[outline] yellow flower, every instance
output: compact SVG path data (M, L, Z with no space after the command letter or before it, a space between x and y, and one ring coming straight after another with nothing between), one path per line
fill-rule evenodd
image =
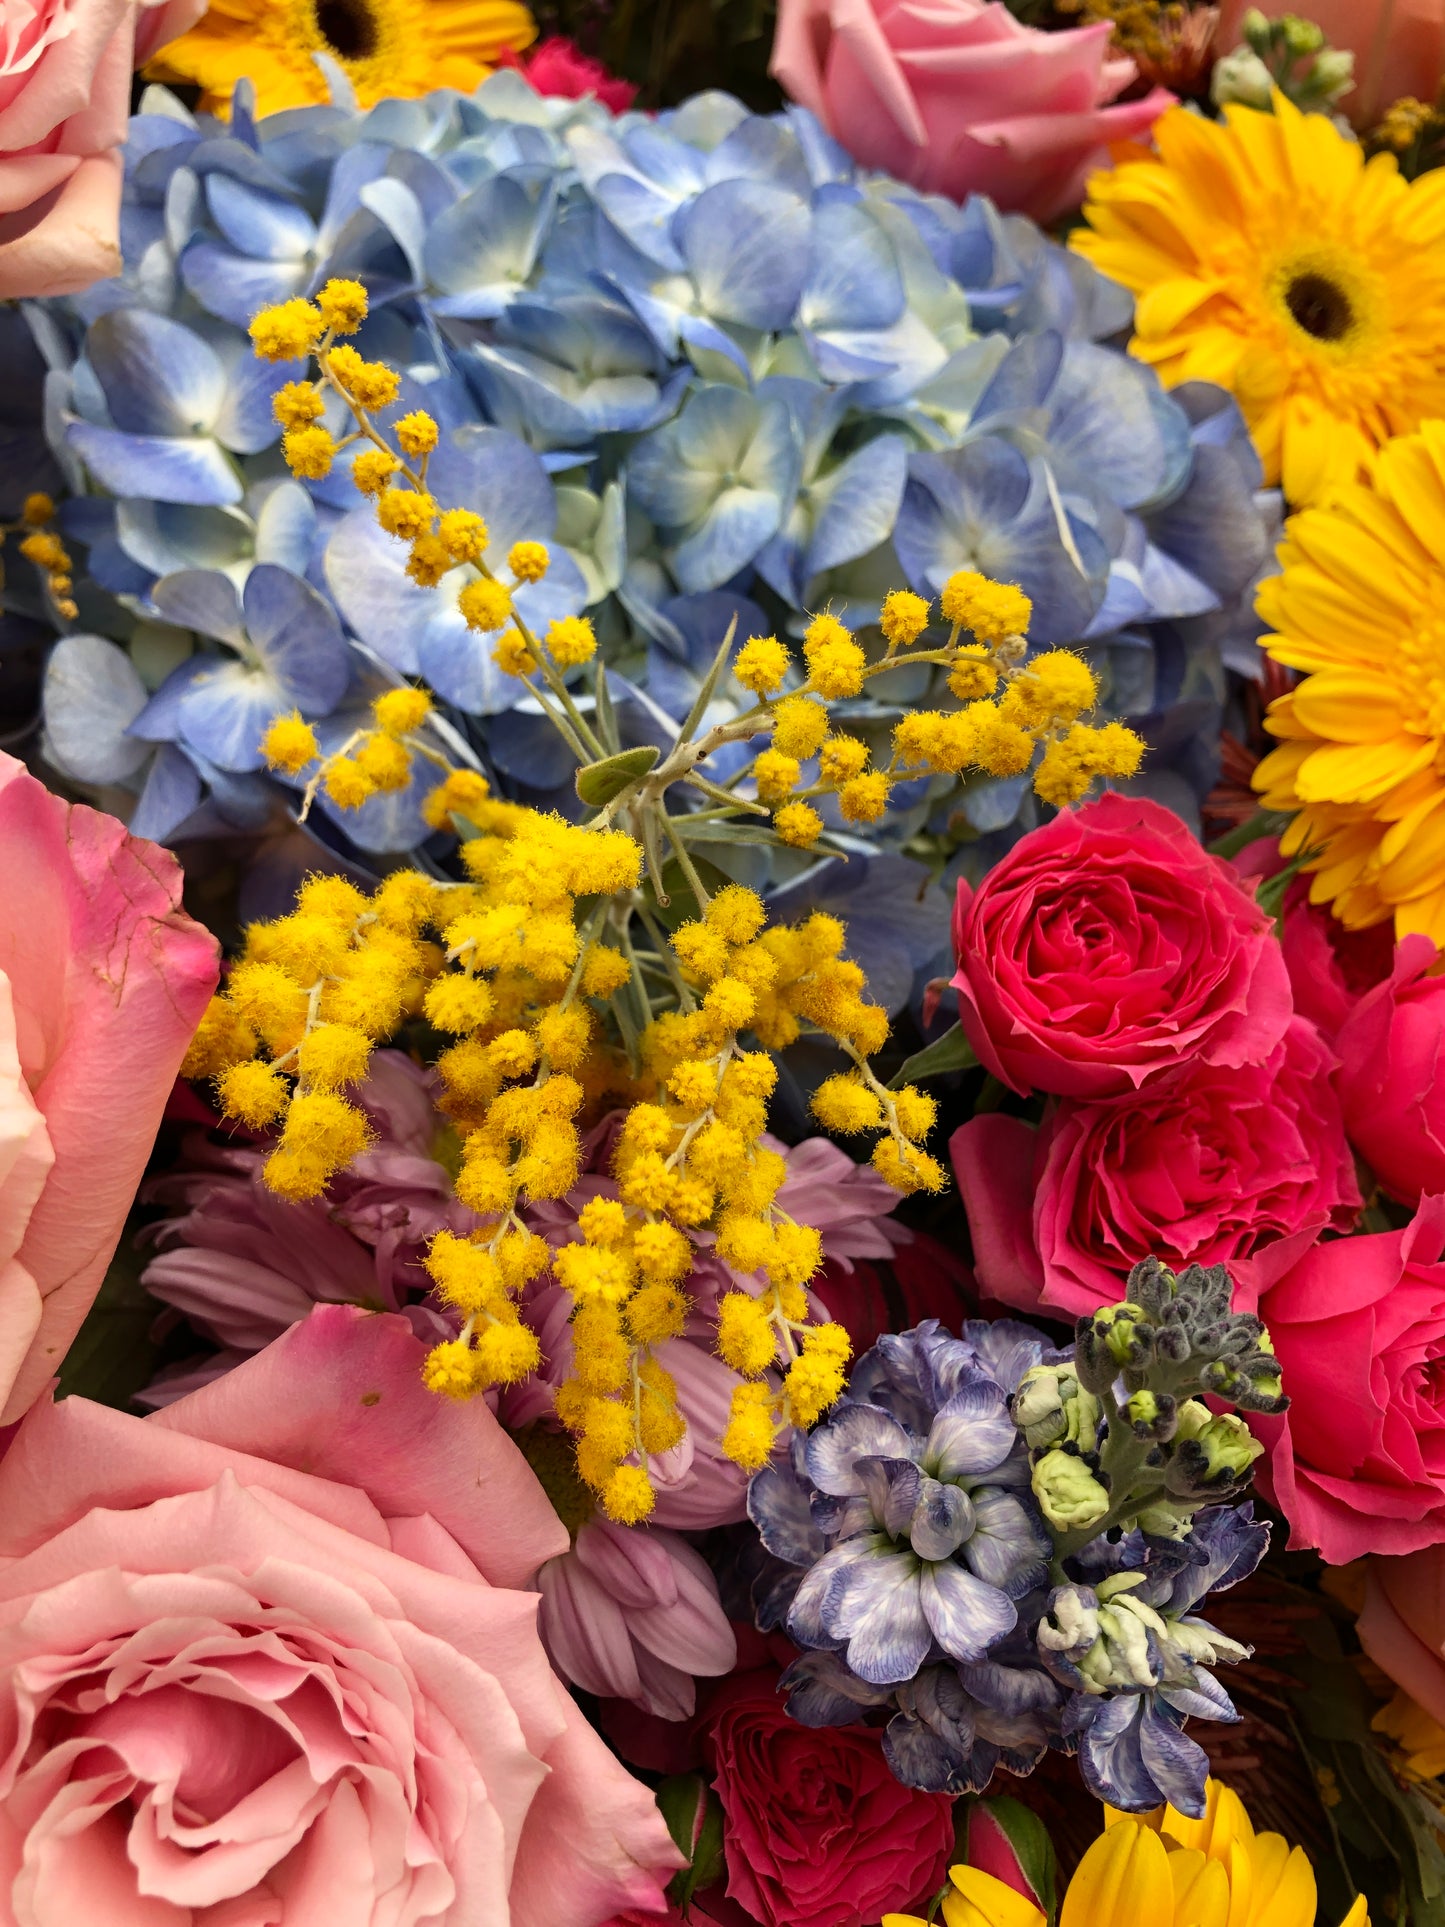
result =
M1323 114L1303 114L1276 93L1273 114L1231 105L1221 124L1176 107L1155 123L1157 154L1142 152L1091 178L1083 228L1070 241L1077 251L1139 298L1132 352L1155 367L1166 385L1205 379L1230 388L1242 406L1269 479L1300 505L1367 470L1380 443L1445 410L1445 179L1437 172L1407 184L1391 154L1370 159Z
M1393 917L1397 938L1418 930L1445 943L1445 618L1445 423L1428 423L1421 432L1390 443L1378 457L1375 489L1345 487L1331 505L1310 509L1292 519L1280 551L1283 573L1263 584L1257 608L1276 632L1263 640L1275 660L1307 673L1300 685L1271 706L1267 725L1282 743L1260 763L1253 780L1268 808L1298 812L1281 842L1286 855L1308 853L1312 901L1330 904L1346 928L1360 929Z
M1141 1818L1105 1810L1106 1829L1090 1846L1068 1887L1059 1916L1059 1927L1315 1927L1317 1900L1316 1878L1305 1854L1272 1832L1257 1835L1238 1796L1215 1780L1208 1781L1206 1817L1193 1822L1169 1806ZM953 1867L940 1915L946 1927L1046 1927L1045 1914L1011 1887L974 1867ZM1370 1927L1365 1900L1358 1897L1341 1927ZM914 1916L886 1915L881 1927L924 1927Z
M325 53L346 72L364 109L384 97L414 98L444 86L470 94L485 77L499 51L525 49L536 36L535 24L520 0L227 0L211 8L194 28L169 44L147 70L150 78L200 86L202 109L225 114L235 81L248 75L255 86L261 115L328 100L327 84L312 55Z

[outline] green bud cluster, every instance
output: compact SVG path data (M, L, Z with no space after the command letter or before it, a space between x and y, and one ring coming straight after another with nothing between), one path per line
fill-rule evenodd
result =
M1321 28L1314 21L1291 14L1272 20L1257 8L1250 8L1241 21L1242 44L1217 62L1211 79L1211 97L1217 107L1237 103L1265 111L1271 111L1274 88L1303 111L1328 110L1354 85L1353 52L1330 47Z
M1231 1310L1232 1286L1225 1268L1192 1265L1177 1274L1153 1257L1132 1269L1123 1301L1079 1320L1073 1358L1034 1367L1023 1376L1012 1400L1012 1415L1032 1455L1032 1491L1064 1558L1101 1530L1117 1525L1176 1541L1187 1539L1194 1514L1204 1506L1230 1502L1247 1487L1262 1447L1237 1412L1214 1413L1204 1401L1206 1394L1246 1411L1277 1413L1287 1407L1270 1338L1259 1318Z

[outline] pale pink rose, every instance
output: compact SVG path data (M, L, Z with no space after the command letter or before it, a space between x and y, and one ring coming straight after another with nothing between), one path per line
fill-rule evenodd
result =
M1272 19L1297 11L1320 26L1332 46L1355 53L1355 87L1343 96L1338 106L1357 127L1371 126L1391 102L1406 94L1432 103L1445 70L1445 9L1439 0L1309 0L1309 5L1295 6L1288 0L1270 0L1259 9ZM1240 44L1240 20L1255 0L1223 0L1215 44L1221 52Z
M115 819L55 797L14 759L0 754L0 1240L0 1426L21 1416L56 1369L96 1294L118 1239L179 1065L217 978L216 942L180 910L182 872L168 852L128 835Z
M117 228L121 184L120 146L125 137L132 70L203 15L207 0L5 0L0 9L0 299L76 292L121 268Z
M1046 222L1079 205L1087 172L1106 159L1108 144L1144 134L1174 97L1158 87L1144 97L1110 106L1137 76L1131 59L1109 59L1110 21L1048 34L1022 25L999 0L780 0L771 71L791 97L815 113L832 135L864 166L882 169L928 192L941 192L959 200L978 191L1002 207Z
M36 1406L0 1466L0 1916L20 1927L117 1920L155 1927L593 1927L622 1908L659 1909L665 1875L680 1862L649 1792L620 1767L551 1672L537 1633L531 1574L567 1540L531 1471L482 1403L446 1405L421 1387L422 1344L401 1318L327 1306L221 1380L144 1421L77 1399Z
M695 1680L729 1673L737 1660L736 1638L719 1602L715 1579L703 1558L678 1534L663 1528L619 1526L597 1515L579 1527L574 1546L542 1567L537 1580L542 1594L540 1632L556 1667L579 1687L600 1697L629 1700L661 1718L682 1721L695 1710Z

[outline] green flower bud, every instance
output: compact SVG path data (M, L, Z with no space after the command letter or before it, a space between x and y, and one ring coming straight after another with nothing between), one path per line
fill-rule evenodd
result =
M1285 49L1292 58L1300 59L1319 52L1325 45L1325 36L1322 30L1314 21L1290 14L1282 17L1278 24Z
M1134 1522L1141 1531L1151 1538L1180 1542L1188 1539L1197 1506L1187 1501L1169 1501L1165 1500L1141 1509Z
M1033 1367L1022 1377L1012 1403L1013 1417L1031 1451L1041 1451L1066 1439L1087 1453L1095 1450L1102 1410L1097 1398L1080 1386L1073 1364Z
M1271 109L1273 79L1265 63L1250 46L1241 46L1222 57L1216 64L1211 77L1210 94L1215 105L1221 107L1235 102L1263 112Z
M1262 10L1252 7L1245 12L1240 24L1241 37L1257 53L1263 53L1269 46L1272 35L1272 24Z
M1349 50L1326 47L1316 58L1309 77L1312 89L1319 99L1332 101L1354 86L1354 53Z
M1034 1494L1048 1522L1057 1530L1063 1532L1092 1527L1106 1516L1111 1505L1108 1491L1080 1457L1058 1448L1046 1452L1033 1468L1032 1483Z
M1180 1497L1217 1496L1221 1487L1236 1487L1246 1480L1264 1448L1237 1414L1213 1415L1197 1401L1190 1400L1181 1408L1179 1430L1176 1436L1174 1456L1165 1475L1170 1494Z
M1152 1330L1147 1315L1138 1305L1126 1302L1099 1310L1093 1318L1094 1330L1117 1365L1124 1367L1138 1358L1140 1335Z

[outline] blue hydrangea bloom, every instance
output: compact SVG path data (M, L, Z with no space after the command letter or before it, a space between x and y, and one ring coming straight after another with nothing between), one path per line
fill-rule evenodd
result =
M357 345L403 370L402 408L427 407L443 430L429 480L438 497L486 514L498 558L523 533L550 543L552 572L518 597L534 622L586 610L596 621L609 668L634 691L635 730L661 729L735 612L739 633L798 634L809 611L831 600L868 639L884 592L905 582L929 594L960 565L1018 580L1035 600L1037 644L1078 646L1100 671L1107 713L1128 717L1152 746L1143 782L1187 815L1211 784L1237 614L1267 556L1267 507L1240 414L1223 392L1197 384L1171 392L1118 347L1129 298L1029 225L976 199L960 207L858 169L803 110L756 116L730 97L708 93L656 118L538 97L516 73L500 73L469 98L447 91L358 113L350 100L257 120L243 87L226 127L150 88L126 146L122 274L76 297L34 304L26 313L44 360L49 459L71 482L62 528L77 553L78 630L133 651L136 625L157 621L157 584L192 570L227 575L239 593L258 564L281 568L328 600L345 637L378 677L429 680L461 739L514 794L565 799L570 773L526 693L457 615L458 576L422 589L405 577L405 546L381 533L349 482L349 456L322 482L286 482L270 400L296 369L255 362L243 329L254 309L346 273L367 284L373 309ZM1027 781L927 779L900 786L869 846L896 849L922 830L958 852L954 870L988 863L1036 818ZM899 672L847 707L846 724L878 744L907 706L939 697L925 672ZM45 699L50 741L73 745L86 725L73 674L55 673ZM755 843L743 861L754 884L795 883L806 860ZM224 754L285 810L287 788L235 763L260 706L238 709ZM416 810L388 810L365 838L425 834ZM164 739L205 761L191 704L190 743Z

